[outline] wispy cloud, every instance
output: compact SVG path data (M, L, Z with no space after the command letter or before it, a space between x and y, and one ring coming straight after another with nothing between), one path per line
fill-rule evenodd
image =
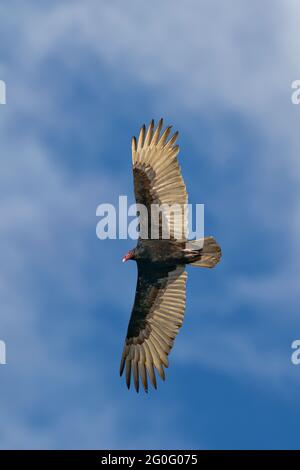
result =
M130 178L122 170L130 164L129 146L125 149L134 126L147 118L165 116L182 130L183 165L192 199L201 196L207 205L208 229L215 228L225 251L223 263L213 276L195 271L190 276L187 326L178 337L173 358L186 365L228 374L242 380L247 375L274 389L291 375L288 351L280 340L283 331L287 347L290 335L297 334L295 313L298 303L299 173L298 110L290 101L290 83L297 78L298 10L297 2L268 2L262 13L259 2L199 2L192 0L175 6L171 1L144 3L138 1L105 3L92 0L85 2L53 1L48 6L29 1L21 14L15 14L19 2L0 7L3 29L1 72L7 83L7 105L0 110L1 142L1 274L1 306L0 333L7 342L9 364L0 370L3 377L2 399L6 409L2 420L1 447L146 447L206 445L202 436L193 437L174 425L185 415L185 409L178 406L179 398L160 391L160 399L128 396L118 382L117 369L135 282L133 269L126 277L115 265L122 244L99 243L95 235L95 206L127 191ZM269 335L265 342L256 328Z

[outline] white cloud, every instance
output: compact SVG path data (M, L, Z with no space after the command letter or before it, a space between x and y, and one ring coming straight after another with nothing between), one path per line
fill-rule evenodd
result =
M201 155L197 129L199 116L210 122L218 122L218 112L232 112L246 120L262 141L260 152L252 158L257 171L251 174L252 197L243 201L253 220L266 224L266 230L278 232L282 267L254 280L245 273L228 274L222 285L224 297L213 299L191 292L190 304L201 306L201 300L217 312L224 310L228 316L244 301L255 307L269 332L279 324L294 325L294 315L272 318L272 306L283 306L292 298L297 302L299 217L298 190L279 184L282 178L294 185L299 179L298 109L290 105L291 81L297 79L299 31L297 23L299 6L296 1L269 2L263 12L259 2L223 2L190 0L176 5L172 1L147 3L138 1L106 3L92 0L87 2L75 1L52 2L46 7L29 1L20 15L14 15L15 2L10 8L0 7L9 53L0 62L7 85L8 103L0 117L4 137L0 148L5 161L1 166L1 232L3 256L1 266L3 314L1 320L1 328L16 345L30 345L13 353L8 342L8 362L13 361L11 382L19 388L21 376L26 391L14 410L9 406L5 420L7 427L2 446L57 447L75 421L79 426L66 445L97 446L100 441L108 447L120 446L119 427L128 416L116 399L103 392L104 407L95 412L88 407L81 411L65 410L58 423L43 432L37 430L22 413L26 414L39 394L38 388L33 391L39 373L47 369L50 382L60 382L62 387L81 386L92 372L69 356L72 339L66 336L66 321L62 320L62 331L57 339L58 351L51 351L51 342L41 335L39 293L34 293L32 269L44 273L65 291L74 304L84 302L93 306L100 292L106 292L106 301L118 307L124 299L116 298L111 280L115 272L109 271L99 287L86 279L82 267L88 258L84 236L91 228L88 207L94 211L101 199L119 191L121 180L112 180L107 173L78 175L75 179L43 138L38 122L42 115L43 123L60 132L80 130L81 116L71 116L60 101L68 83L58 80L52 86L44 82L43 70L50 57L60 58L67 69L83 75L93 89L99 87L100 78L83 66L85 52L92 53L110 75L114 87L130 87L141 86L152 94L150 110L154 115L167 114L176 120ZM272 383L286 381L289 365L275 343L267 354L259 338L251 330L249 335L238 327L223 331L210 327L196 333L189 343L202 345L195 356L187 346L187 337L183 331L175 348L177 358L241 377L244 373ZM165 427L148 416L148 429L140 436L140 446L151 437L152 446L159 442ZM216 143L215 164L230 169L231 159L223 160L222 151L235 145L225 133L221 133L222 141ZM213 201L216 217L224 227L229 220L233 228L240 222L238 213L224 214L224 200ZM235 245L241 243L233 229L223 241L232 249L224 255L228 267ZM86 317L86 322L72 325L74 335L90 332L93 322ZM113 136L114 116L107 116L113 123L99 122L99 134ZM294 204L286 208L274 204L282 187L285 192L281 197L284 202L288 195ZM98 375L109 373L107 365L99 358ZM267 321L261 313L265 305L269 314ZM219 345L207 354L214 339ZM8 30L13 26L15 36L13 42ZM171 438L183 442L175 432ZM227 202L234 203L234 196L229 195ZM104 255L103 264L108 263L108 254ZM23 358L24 367L20 367L19 358ZM175 412L171 406L163 412ZM93 434L96 441L88 441Z

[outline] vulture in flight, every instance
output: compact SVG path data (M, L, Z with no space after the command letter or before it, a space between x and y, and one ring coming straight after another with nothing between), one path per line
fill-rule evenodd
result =
M125 371L127 388L133 382L138 393L140 382L147 393L149 380L155 389L157 387L156 372L164 381L165 377L164 368L168 368L168 356L179 329L182 325L185 308L187 275L186 264L200 267L213 268L221 259L221 249L213 237L208 237L192 241L187 239L187 214L185 208L188 202L187 192L177 159L179 148L175 143L179 132L177 132L170 138L171 125L162 132L163 123L162 118L155 129L153 119L148 128L142 126L138 139L132 137L132 154L134 189L137 206L142 205L147 209L147 218L138 209L140 229L137 246L128 252L122 261L136 260L138 270L137 283L134 303L128 328L120 366L120 376ZM173 213L164 210L158 217L152 217L154 208L167 206L175 207ZM163 227L167 227L169 237L164 237Z

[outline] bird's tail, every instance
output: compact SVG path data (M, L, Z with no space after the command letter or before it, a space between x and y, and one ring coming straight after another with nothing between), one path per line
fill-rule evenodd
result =
M205 238L189 241L188 244L189 248L193 251L198 251L198 254L199 258L194 261L190 262L191 266L212 268L220 261L221 257L221 249L214 237L210 236Z

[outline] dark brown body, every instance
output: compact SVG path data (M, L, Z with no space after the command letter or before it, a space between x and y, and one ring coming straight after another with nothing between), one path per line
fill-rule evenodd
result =
M203 248L200 249L195 247L195 249L185 241L178 241L173 239L165 240L139 240L137 246L132 252L133 254L132 259L136 260L140 264L156 266L157 269L160 265L166 267L182 265L194 263L201 260L202 254L207 253L207 249L208 245L207 241L211 238L205 239Z
M160 264L165 265L163 266L169 265L186 264L186 259L184 251L185 247L185 242L181 242L174 240L139 240L138 244L134 251L134 259L138 262L155 264L156 266Z

